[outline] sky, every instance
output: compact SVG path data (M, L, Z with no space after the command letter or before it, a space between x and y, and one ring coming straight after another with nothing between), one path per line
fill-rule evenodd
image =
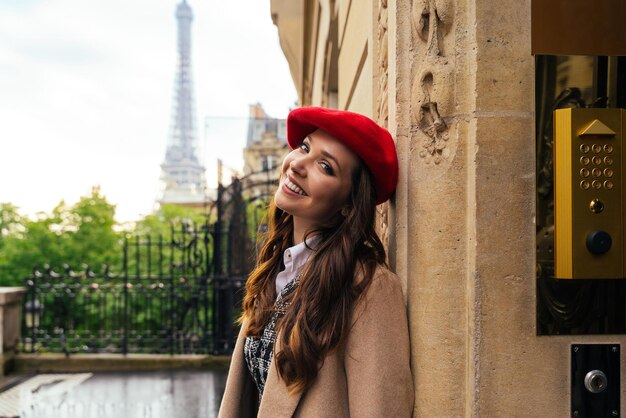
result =
M9 202L19 207L22 214L33 216L40 211L48 213L62 200L71 205L97 185L110 202L116 205L116 219L121 222L134 221L153 211L160 189L160 165L164 159L170 126L176 64L176 27L175 10L179 0L0 0L0 202ZM200 158L207 168L209 187L215 186L217 159L222 158L226 169L242 170L249 104L260 102L270 117L284 118L296 104L297 94L270 15L269 0L186 0L195 13L192 28L192 64Z

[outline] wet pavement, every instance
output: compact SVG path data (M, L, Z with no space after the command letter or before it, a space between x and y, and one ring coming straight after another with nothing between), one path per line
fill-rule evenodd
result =
M221 400L227 375L227 370L196 371L192 370L178 370L174 371L110 373L97 373L85 375L40 375L33 377L44 383L28 384L28 380L11 389L19 405L18 409L20 418L171 418L216 417Z

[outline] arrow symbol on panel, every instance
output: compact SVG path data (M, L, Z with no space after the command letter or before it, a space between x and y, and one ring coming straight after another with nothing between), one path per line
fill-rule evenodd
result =
M615 135L615 132L598 119L593 120L587 127L582 130L579 136L596 135Z

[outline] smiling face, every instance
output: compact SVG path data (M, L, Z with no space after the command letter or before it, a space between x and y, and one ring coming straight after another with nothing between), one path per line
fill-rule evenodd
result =
M351 188L352 174L359 163L359 159L352 151L336 138L322 130L318 129L306 137L302 143L283 159L281 179L279 186L274 198L275 205L294 217L294 242L300 242L299 235L332 219L347 203Z

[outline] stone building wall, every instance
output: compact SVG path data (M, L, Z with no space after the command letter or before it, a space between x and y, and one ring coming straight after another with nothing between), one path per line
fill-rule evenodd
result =
M267 200L272 196L275 189L273 182L277 182L280 176L282 160L290 151L286 137L286 121L282 119L271 118L264 110L260 103L250 104L246 146L243 151L244 169L243 188L247 197L255 197Z
M266 199L270 197L275 188L270 182L279 181L282 160L290 151L289 146L278 140L275 133L267 132L263 134L262 139L255 142L243 150L245 184L244 185L245 192L247 196L264 196Z

